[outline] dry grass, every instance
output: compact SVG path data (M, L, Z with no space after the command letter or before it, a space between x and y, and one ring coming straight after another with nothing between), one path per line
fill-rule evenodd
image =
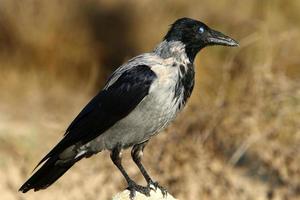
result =
M91 97L101 86L111 70L133 55L152 49L166 31L166 27L175 19L184 16L200 19L238 39L242 45L239 49L215 48L206 49L198 55L196 88L187 108L167 131L151 141L146 150L145 161L153 176L162 182L177 199L299 199L300 195L300 83L299 53L300 49L300 3L296 1L266 1L252 0L247 2L234 0L201 2L194 0L188 1L138 1L76 1L1 0L0 5L0 110L0 185L1 199L110 199L115 192L124 188L125 183L120 174L110 161L106 152L82 161L54 185L47 190L37 193L19 194L17 190L39 160L59 139L68 124ZM126 154L124 161L132 176L142 183L142 178Z

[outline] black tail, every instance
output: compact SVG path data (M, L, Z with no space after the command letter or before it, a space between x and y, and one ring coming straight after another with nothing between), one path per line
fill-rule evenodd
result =
M25 193L31 189L34 189L34 191L37 191L41 189L45 189L46 188L52 184L59 178L70 168L74 165L77 160L73 162L64 163L62 166L62 164L58 164L57 161L59 160L57 156L53 156L48 159L38 170L23 184L19 190L20 191L24 193Z

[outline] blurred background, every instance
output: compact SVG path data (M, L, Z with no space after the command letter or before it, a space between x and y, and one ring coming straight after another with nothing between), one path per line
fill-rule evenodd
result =
M115 193L124 189L127 185L120 173L110 160L108 151L81 161L52 186L46 190L36 193L30 192L25 195L17 192L18 188L30 175L37 162L60 140L66 128L81 109L102 87L106 79L113 70L128 59L138 54L151 51L162 39L171 23L178 18L185 16L198 19L238 40L241 44L240 48L213 47L201 51L196 60L196 86L186 109L164 133L152 139L146 148L144 159L146 167L152 176L168 189L176 198L183 200L191 199L210 200L279 200L300 199L300 42L300 2L279 0L251 0L247 1L231 0L222 1L176 0L157 1L149 0L54 0L50 1L28 0L24 1L12 0L0 0L0 193L3 200L66 199L79 200L110 199ZM129 153L125 153L124 164L131 176L141 184L145 183L138 170L130 159Z

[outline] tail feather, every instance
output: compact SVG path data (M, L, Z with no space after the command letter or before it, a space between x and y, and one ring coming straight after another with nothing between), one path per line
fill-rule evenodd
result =
M69 169L74 165L77 160L75 161L69 162L62 164L58 164L57 161L59 160L58 156L53 156L55 157L50 157L30 178L23 184L19 190L20 191L24 193L32 189L35 191L46 188L52 184L59 178Z

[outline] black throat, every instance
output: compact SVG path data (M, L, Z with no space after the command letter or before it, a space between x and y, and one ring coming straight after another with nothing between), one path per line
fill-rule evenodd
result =
M191 63L193 63L195 58L197 54L201 49L202 48L197 46L186 44L185 49L186 54L189 59Z
M175 93L174 98L176 98L176 100L179 100L181 96L182 95L183 95L180 103L179 104L179 109L181 109L186 103L189 97L190 97L194 87L194 77L195 71L194 73L194 68L193 64L187 64L187 66L181 65L179 67L180 71L175 89Z

